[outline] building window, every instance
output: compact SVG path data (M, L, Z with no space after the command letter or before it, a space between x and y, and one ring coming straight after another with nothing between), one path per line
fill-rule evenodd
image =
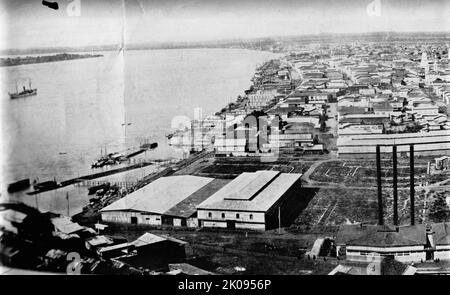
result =
M210 212L208 212L208 217L211 218L212 217L212 213Z
M237 212L236 217L237 220L238 218L239 220L240 216Z
M250 214L249 217L250 220L253 220L253 214Z
M225 217L225 213L222 213L221 215L224 220Z

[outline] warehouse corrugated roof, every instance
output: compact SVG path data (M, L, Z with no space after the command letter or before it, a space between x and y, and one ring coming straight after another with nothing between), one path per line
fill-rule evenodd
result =
M160 178L140 189L109 205L101 210L102 212L109 211L114 211L131 210L149 212L159 214L163 214L170 209L185 199L204 186L211 182L213 178L202 177L187 175L180 176L173 176Z
M196 207L231 181L232 180L226 179L215 179L209 183L185 199L167 211L166 210L165 215L175 216L180 217L187 218L191 216L195 213L197 209Z
M250 200L270 182L273 178L277 176L280 172L276 171L258 171L254 173L245 173L239 180L234 183L234 192L228 193L225 199L238 200Z

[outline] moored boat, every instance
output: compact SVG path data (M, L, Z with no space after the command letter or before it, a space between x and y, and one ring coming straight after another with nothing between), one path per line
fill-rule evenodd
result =
M158 147L158 143L156 142L152 142L154 143L146 143L141 145L141 148L146 149L154 149Z
M53 181L46 181L34 184L33 186L36 191L49 190L54 189L58 187L59 187L59 185L56 181L52 180Z
M28 179L23 179L16 182L9 184L7 190L10 193L19 191L24 190L30 187L30 180Z
M31 80L29 80L29 86L27 89L24 85L23 88L23 90L19 92L18 87L16 82L16 92L14 93L8 93L11 99L19 98L24 97L35 95L37 94L37 90L35 87L34 90L31 86Z

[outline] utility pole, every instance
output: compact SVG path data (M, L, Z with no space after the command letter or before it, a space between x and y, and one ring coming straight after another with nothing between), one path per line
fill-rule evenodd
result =
M39 193L35 195L36 209L39 211L38 199Z
M396 145L393 145L393 194L393 220L394 226L398 226L398 199L397 180L397 149Z
M378 225L384 225L383 210L382 188L381 177L381 162L380 147L378 144L376 147L376 159L377 179L377 188L378 208Z
M410 147L410 221L411 225L415 225L415 218L414 203L415 193L414 172L414 145L411 144Z

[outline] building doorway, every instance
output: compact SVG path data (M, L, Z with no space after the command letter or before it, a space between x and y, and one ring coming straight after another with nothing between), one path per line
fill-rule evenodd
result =
M235 229L235 226L236 222L232 220L227 220L227 228L230 229Z
M137 224L138 222L137 217L134 216L130 218L132 219L130 220L131 224Z
M426 259L427 261L432 260L434 260L434 252L432 250L428 250L427 252L426 250Z

